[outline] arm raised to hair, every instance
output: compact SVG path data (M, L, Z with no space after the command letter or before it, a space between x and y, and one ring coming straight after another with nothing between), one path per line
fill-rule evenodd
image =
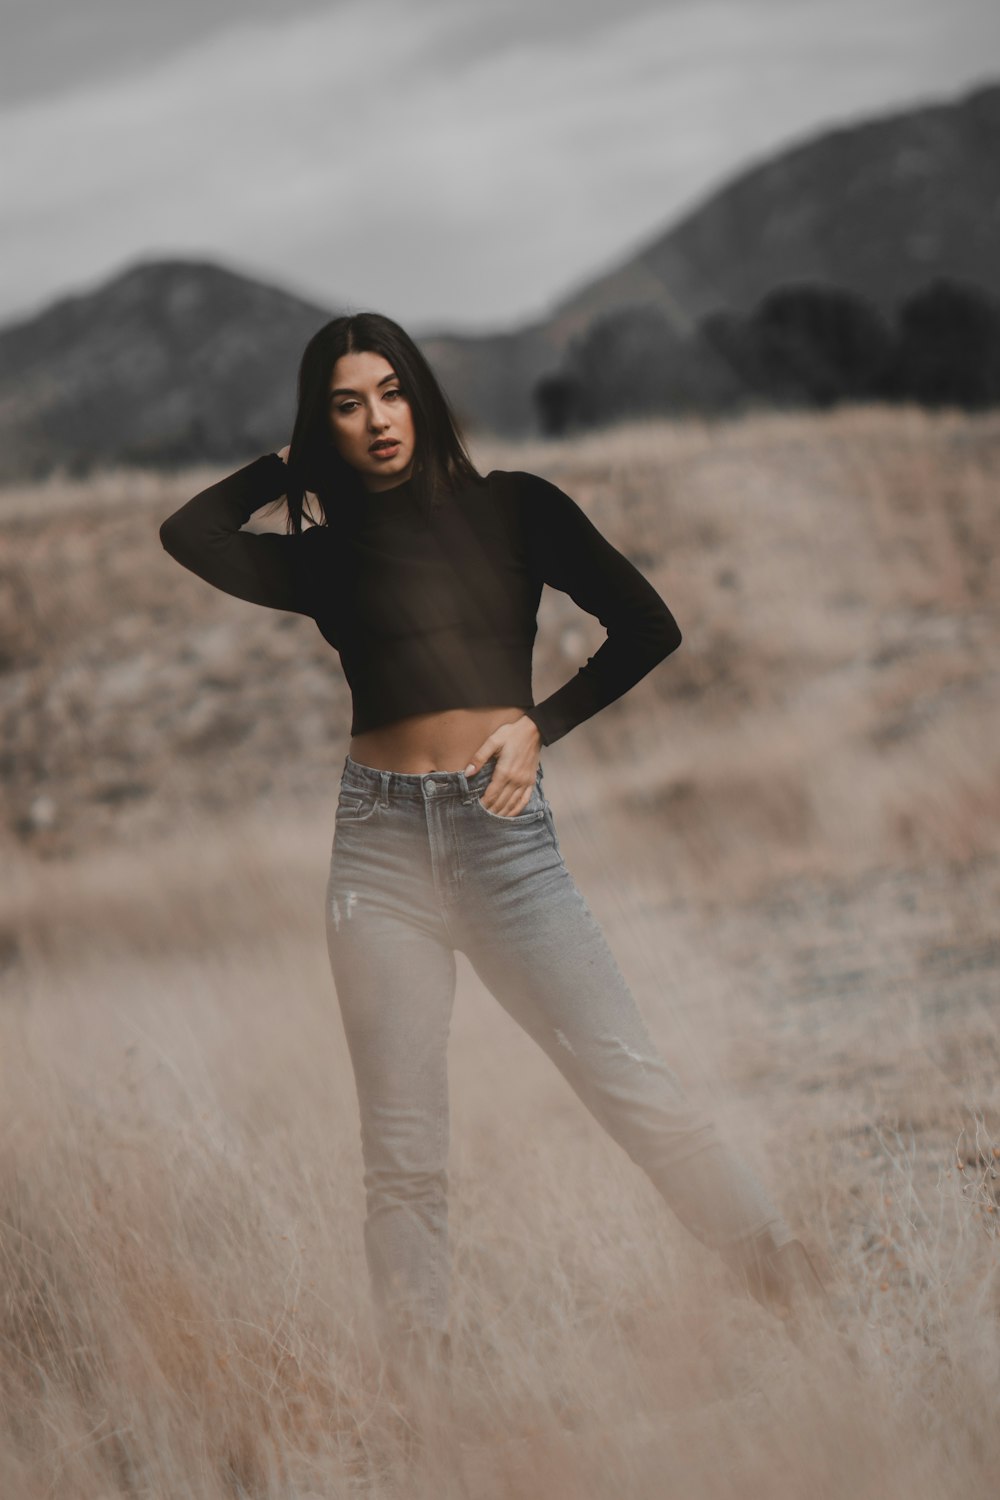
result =
M569 595L579 607L597 618L606 629L607 638L574 677L526 713L537 725L544 745L550 745L623 694L680 645L683 637L671 610L647 578L598 530L579 505L552 482L527 473L517 476L523 482L524 523L533 561L543 582Z
M253 603L309 615L312 611L312 594L306 562L313 546L312 527L298 534L254 533L240 529L256 510L286 493L288 469L277 452L262 456L195 495L160 524L159 533L162 546L179 563L218 589Z

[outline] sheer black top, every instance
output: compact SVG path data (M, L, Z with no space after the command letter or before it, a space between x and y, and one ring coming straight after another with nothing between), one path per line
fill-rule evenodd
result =
M160 541L172 557L209 583L243 600L309 616L339 655L353 700L352 736L415 714L457 707L519 706L535 722L547 746L627 691L682 642L679 627L665 602L638 569L604 537L574 500L551 482L527 472L496 470L461 487L426 517L418 512L411 479L382 492L366 493L362 513L349 528L310 526L297 535L240 530L255 510L285 494L288 470L275 453L264 455L191 498L159 526ZM544 583L564 592L605 626L607 638L573 677L539 704L532 699L531 667L539 601Z

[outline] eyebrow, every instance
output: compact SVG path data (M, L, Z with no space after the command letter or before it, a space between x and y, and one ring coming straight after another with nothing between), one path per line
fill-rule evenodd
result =
M330 395L331 397L343 394L350 395L358 395L363 394L351 388L345 388L341 387L331 390ZM391 381L396 381L398 377L393 372L380 380L376 385L381 386Z

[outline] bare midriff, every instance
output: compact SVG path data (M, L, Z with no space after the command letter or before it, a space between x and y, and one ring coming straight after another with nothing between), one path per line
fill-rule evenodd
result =
M500 724L510 723L522 717L524 710L519 707L460 708L411 716L355 736L351 739L349 753L353 761L379 769L410 773L463 770L479 747Z

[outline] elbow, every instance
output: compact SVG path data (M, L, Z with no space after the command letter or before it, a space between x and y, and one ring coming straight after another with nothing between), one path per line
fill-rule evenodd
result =
M620 643L634 662L640 675L644 675L669 656L680 646L682 638L680 630L672 615L657 613L639 622L633 622L628 630L622 632Z
M178 559L183 549L181 530L174 514L163 521L159 527L159 538L161 545L168 554Z
M667 611L657 617L650 627L647 638L654 665L663 660L677 650L683 639L679 626L671 613Z

